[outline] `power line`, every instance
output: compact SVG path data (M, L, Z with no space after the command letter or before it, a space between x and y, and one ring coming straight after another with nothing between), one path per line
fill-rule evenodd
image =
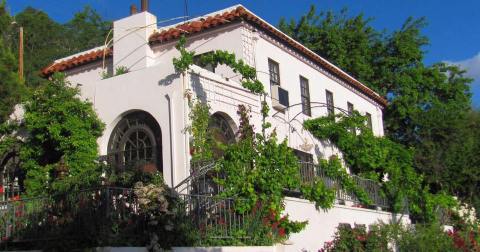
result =
M186 17L190 16L188 14L188 0L184 0L184 16ZM185 18L184 22L188 21L187 20L187 18Z

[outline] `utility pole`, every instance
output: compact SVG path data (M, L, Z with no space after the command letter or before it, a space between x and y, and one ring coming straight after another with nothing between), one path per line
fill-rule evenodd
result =
M19 78L22 82L23 81L24 73L24 64L23 60L24 52L23 31L23 26L20 26L19 29L19 57L18 64L19 62L18 70Z

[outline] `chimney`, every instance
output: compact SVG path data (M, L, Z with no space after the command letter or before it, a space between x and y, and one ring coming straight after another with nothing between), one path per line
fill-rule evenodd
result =
M149 1L147 0L141 0L141 12L149 11L148 10L149 5L148 7L149 4Z
M137 13L137 8L135 4L132 4L130 7L130 15L133 15Z
M135 14L113 22L113 62L114 68L121 66L125 66L131 71L143 69L152 65L155 63L155 56L148 42L150 37L156 30L157 19L155 15L147 11L140 12L139 8ZM146 8L146 2L148 1L142 1L142 8ZM136 8L131 7L131 12Z

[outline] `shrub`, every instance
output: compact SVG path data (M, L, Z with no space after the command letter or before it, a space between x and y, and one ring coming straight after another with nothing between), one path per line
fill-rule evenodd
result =
M333 241L325 243L325 247L319 250L325 252L355 251L377 251L375 252L389 251L388 246L388 232L381 228L381 226L377 226L371 227L367 233L365 226L356 226L353 228L347 225L347 226L341 225L343 226L339 226Z

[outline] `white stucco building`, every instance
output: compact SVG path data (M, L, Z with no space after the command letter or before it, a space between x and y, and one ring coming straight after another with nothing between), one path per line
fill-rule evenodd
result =
M357 110L371 119L370 124L375 135L383 135L382 112L386 105L384 99L348 74L286 35L242 6L238 5L214 13L166 27L157 27L157 16L147 11L134 14L113 23L113 40L107 47L103 46L58 60L43 70L43 75L48 76L58 71L65 72L72 85L79 85L82 97L92 102L97 113L106 126L103 136L98 139L101 155L114 155L124 160L133 160L140 158L151 160L155 167L163 173L167 184L173 187L189 176L190 170L189 134L184 130L188 125L188 108L184 94L190 91L196 98L209 103L217 127L221 128L225 139L234 141L238 121L237 108L240 103L251 107L255 128L260 129L260 97L241 87L238 75L225 65L213 69L208 66L193 66L185 76L176 73L171 59L180 55L174 47L182 33L187 36L187 49L196 51L197 55L215 50L227 50L257 69L258 79L265 84L272 115L269 119L281 139L287 138L290 147L305 161L313 161L320 157L327 157L336 152L335 147L318 141L302 128L303 120L324 115L330 112ZM322 247L324 242L330 240L338 223L370 225L378 220L389 221L390 213L372 209L356 208L348 204L338 205L328 213L315 210L314 205L301 199L286 198L286 211L294 219L310 221L306 230L293 236L287 250L296 251L302 250L315 251ZM113 73L117 67L127 67L128 73L103 79L102 72Z

